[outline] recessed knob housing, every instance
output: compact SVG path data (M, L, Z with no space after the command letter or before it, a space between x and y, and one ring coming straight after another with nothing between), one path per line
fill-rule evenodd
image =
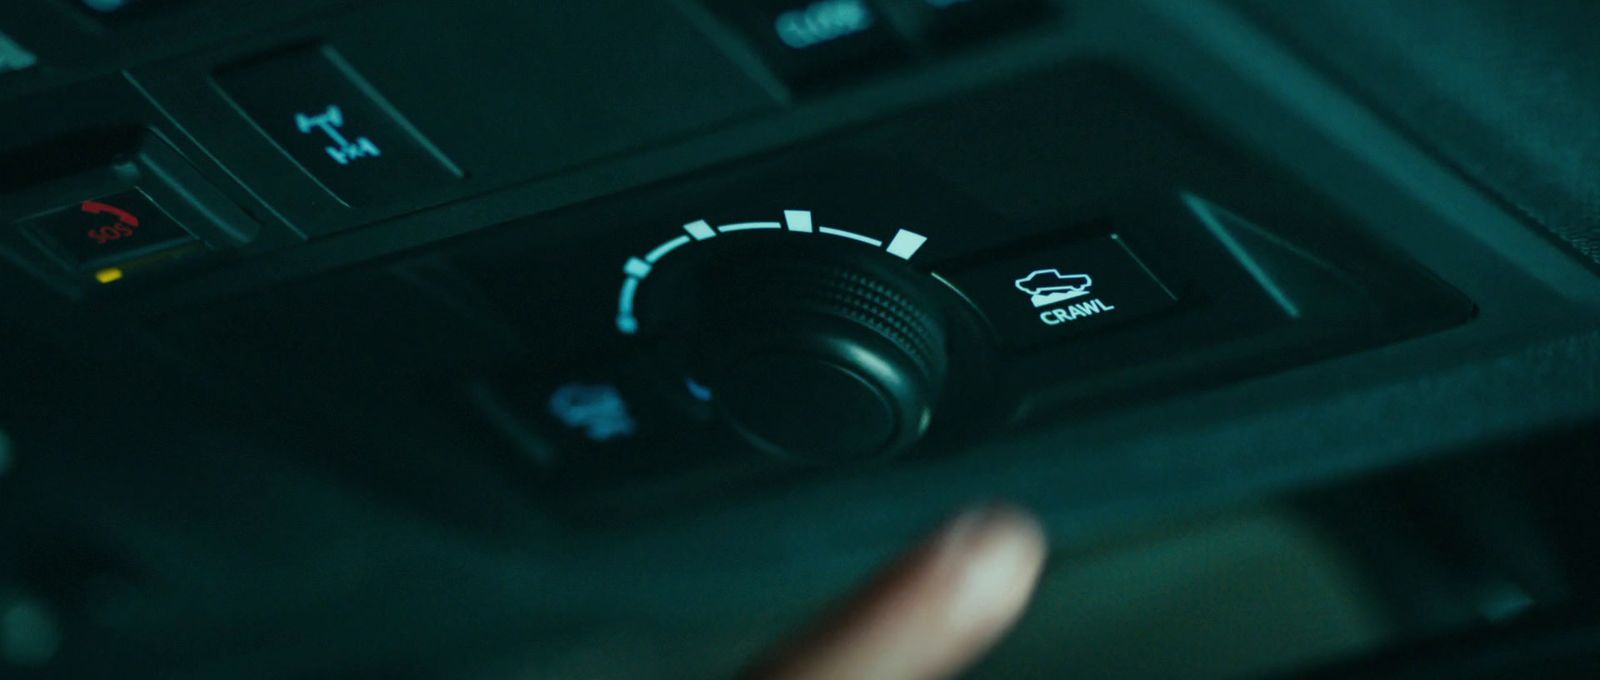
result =
M876 458L896 453L916 442L930 425L947 370L947 341L940 308L925 291L926 277L882 253L854 248L795 248L792 241L785 248L733 249L708 261L696 278L696 310L689 352L690 372L712 390L720 410L730 425L757 447L783 458L822 462Z

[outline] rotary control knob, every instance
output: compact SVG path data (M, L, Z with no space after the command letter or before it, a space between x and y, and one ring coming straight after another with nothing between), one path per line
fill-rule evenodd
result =
M927 279L900 262L856 249L798 249L792 246L776 249L738 249L707 261L695 279L695 306L687 351L690 373L711 390L722 415L732 427L756 447L783 458L813 463L882 458L908 448L928 430L947 372L947 340L940 305L926 289Z

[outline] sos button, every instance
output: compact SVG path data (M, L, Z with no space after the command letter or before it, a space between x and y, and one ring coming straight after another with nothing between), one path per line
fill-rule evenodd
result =
M158 250L164 250L196 239L140 190L130 189L122 192L96 198L34 216L22 221L22 228L72 266L87 268L112 264Z

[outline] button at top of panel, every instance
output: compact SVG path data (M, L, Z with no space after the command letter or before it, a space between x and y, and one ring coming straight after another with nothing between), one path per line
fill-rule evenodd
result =
M849 71L892 56L899 52L898 40L887 20L874 3L864 0L708 0L711 9L734 29L742 33L782 76L796 85L808 85L822 78L847 75Z
M436 189L459 178L462 173L398 113L330 47L308 47L220 72L215 78L227 95L280 149L335 196L351 206L378 205Z

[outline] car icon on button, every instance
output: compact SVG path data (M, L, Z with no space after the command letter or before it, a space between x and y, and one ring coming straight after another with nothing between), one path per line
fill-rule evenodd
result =
M1014 282L1017 289L1028 295L1034 307L1042 307L1089 294L1089 289L1093 284L1092 278L1085 274L1063 274L1057 269L1037 270Z

